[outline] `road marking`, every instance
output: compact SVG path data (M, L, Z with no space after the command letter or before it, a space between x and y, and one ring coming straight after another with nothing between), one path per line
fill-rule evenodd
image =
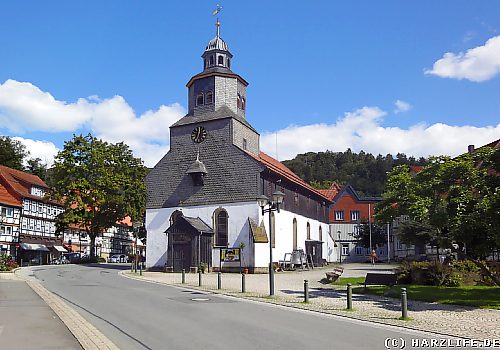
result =
M207 298L193 298L190 300L195 301L208 301L211 299Z

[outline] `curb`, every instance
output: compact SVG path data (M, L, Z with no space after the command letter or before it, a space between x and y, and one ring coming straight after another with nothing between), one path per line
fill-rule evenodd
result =
M84 350L120 350L117 346L96 328L86 320L71 307L67 304L59 297L45 288L39 283L28 277L22 276L16 276L20 279L23 280L31 287L34 292L38 294L57 315L63 323L75 337Z

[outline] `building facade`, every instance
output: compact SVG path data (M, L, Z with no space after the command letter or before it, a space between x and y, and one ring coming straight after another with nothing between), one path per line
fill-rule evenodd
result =
M188 84L188 114L170 127L170 150L150 172L146 178L148 192L146 216L147 243L146 264L148 268L170 268L174 270L197 268L202 262L214 269L232 270L238 268L240 262L221 262L221 248L242 248L242 264L251 271L267 271L269 264L269 230L272 226L273 262L283 259L285 254L300 249L320 261L329 260L333 245L329 235L328 216L329 199L306 183L281 163L260 151L260 135L246 120L247 90L248 82L231 70L232 56L226 43L221 39L218 22L216 36L209 42L203 55L203 71L191 78ZM267 213L263 216L257 202L257 197L263 194L270 198L276 189L286 194L280 213L274 212L270 221Z
M392 231L388 227L389 245L389 249L387 244L375 246L371 249L360 245L356 237L362 224L366 223L371 226L375 220L373 218L375 205L383 199L380 197L367 197L361 196L356 192L352 186L348 185L341 187L334 182L330 189L321 191L331 199L333 203L330 208L329 219L332 238L335 242L336 255L336 261L341 262L363 262L368 261L371 251L375 250L380 260L388 260L388 254L394 255L390 248L393 240Z
M2 215L2 231L2 250L8 245L9 254L15 257L19 264L47 264L53 259L58 257L67 250L63 247L62 236L56 236L55 217L63 212L63 208L59 203L45 199L45 195L48 190L47 185L37 176L3 166L0 166L0 182L2 197L2 214L5 208L5 219Z

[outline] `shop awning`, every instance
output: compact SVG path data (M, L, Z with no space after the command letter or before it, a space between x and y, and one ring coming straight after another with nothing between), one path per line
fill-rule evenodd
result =
M67 252L67 250L62 246L55 246L51 247L53 248L59 252Z
M21 249L25 250L38 251L47 251L48 253L49 249L44 245L40 244L36 244L20 243L20 245Z

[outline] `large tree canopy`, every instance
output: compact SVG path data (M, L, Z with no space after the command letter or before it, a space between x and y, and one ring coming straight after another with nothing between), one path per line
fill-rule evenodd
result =
M447 248L455 248L464 256L478 262L500 249L500 202L499 149L482 148L474 152L462 155L456 158L440 157L431 158L430 164L417 174L411 174L407 166L399 166L389 173L383 200L376 208L376 218L383 222L387 222L401 215L409 215L410 223L402 225L399 233L406 242L417 244L425 243Z
M143 179L147 171L140 159L133 157L132 153L128 146L123 143L111 144L98 139L90 135L84 136L74 136L72 140L65 142L63 150L56 156L53 170L51 177L54 187L53 197L63 202L66 210L57 220L56 224L59 232L69 225L74 223L87 231L91 241L91 257L95 256L95 238L127 216L134 221L139 219L144 209L146 189Z
M19 170L24 171L23 161L29 154L25 147L22 143L7 136L0 136L0 164L11 168Z

